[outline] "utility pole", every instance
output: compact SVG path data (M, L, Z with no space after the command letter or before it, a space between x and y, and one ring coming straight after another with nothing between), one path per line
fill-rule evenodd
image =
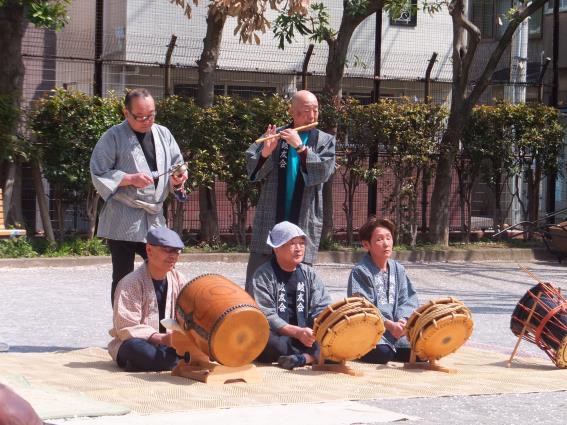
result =
M381 68L381 52L382 30L382 23L383 9L379 8L376 13L375 46L374 71L374 76L372 97L372 101L375 103L379 102L380 98ZM377 209L377 182L375 181L368 184L368 204L367 206L368 216L372 215L376 215ZM378 146L373 146L370 151L368 168L372 169L378 161Z
M552 72L553 76L552 89L550 100L550 106L557 108L558 106L559 72L559 0L554 0L553 9L553 25L552 48ZM555 207L556 199L555 195L557 175L555 171L547 174L546 179L547 183L546 198L546 212L548 215L555 212ZM548 218L548 223L554 223L554 217Z
M104 23L103 19L104 9L104 0L96 0L95 13L95 49L94 56L95 62L94 69L94 73L93 94L96 96L102 97L103 91L102 63L103 45Z

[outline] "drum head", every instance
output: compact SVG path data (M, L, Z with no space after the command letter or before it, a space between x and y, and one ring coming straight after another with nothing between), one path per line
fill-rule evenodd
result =
M412 328L416 323L420 316L430 310L436 309L435 305L436 306L441 304L460 303L456 298L449 297L440 298L435 300L431 300L417 308L408 319L406 324L406 328Z
M211 358L220 363L226 366L236 367L252 363L264 349L267 343L269 336L269 325L264 315L259 309L252 307L240 307L226 315L216 324L209 341L209 350Z
M313 332L316 333L317 329L328 317L330 315L338 310L348 304L356 303L358 304L362 301L367 301L361 297L347 297L349 298L344 298L331 304L324 309L314 320Z
M434 321L422 330L413 348L417 356L423 359L435 360L445 356L454 352L465 343L472 333L473 327L473 320L467 315L457 314L455 315L450 315Z
M363 313L359 313L352 316L348 316L331 327L327 329L320 342L321 348L321 353L324 358L336 361L342 361L353 360L361 357L374 348L379 341L385 330L381 316L373 314Z
M562 341L556 353L554 362L558 368L567 368L567 335Z

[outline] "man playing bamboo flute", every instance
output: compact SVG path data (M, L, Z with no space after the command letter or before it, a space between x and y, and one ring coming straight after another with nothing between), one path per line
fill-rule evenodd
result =
M279 129L274 125L268 126L265 136L279 134L279 136L267 140L260 144L253 143L246 152L248 173L251 181L261 183L260 197L256 210L252 230L252 236L246 280L247 288L250 284L255 270L262 264L269 260L271 255L271 247L266 244L268 234L274 225L283 221L288 221L299 226L308 236L304 262L312 265L318 250L323 221L323 204L322 187L335 171L335 137L317 129L312 129L298 133L294 128L317 122L319 112L317 99L313 93L303 90L296 93L292 98L289 112L292 118L292 124Z

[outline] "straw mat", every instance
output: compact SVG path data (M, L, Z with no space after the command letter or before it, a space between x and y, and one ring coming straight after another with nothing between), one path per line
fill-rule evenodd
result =
M0 376L20 374L33 385L47 385L58 390L79 392L93 399L123 405L141 414L211 408L349 400L513 393L539 392L567 390L567 369L558 369L548 360L540 358L516 358L510 368L506 367L507 355L497 352L481 350L465 346L456 353L441 359L440 364L458 370L455 375L418 369L405 369L401 364L375 365L349 362L350 366L364 373L361 377L313 371L309 367L288 371L272 366L258 366L263 376L263 382L259 384L234 383L226 384L205 384L179 377L174 377L167 373L128 373L119 370L103 348L91 348L63 353L4 354L0 356Z

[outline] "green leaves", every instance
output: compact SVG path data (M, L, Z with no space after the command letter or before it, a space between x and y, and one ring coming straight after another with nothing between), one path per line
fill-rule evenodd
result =
M531 167L534 161L540 163L544 171L554 171L557 167L557 160L561 151L564 134L564 130L560 123L558 111L554 108L539 104L513 104L502 102L493 106L483 105L475 107L469 123L464 132L462 153L475 164L480 164L481 178L491 186L501 185L503 177L514 175L527 168Z
M30 115L29 124L34 136L34 147L38 153L44 168L44 174L51 182L60 184L69 192L74 191L84 195L91 187L89 167L90 157L93 149L98 140L105 131L113 125L122 121L121 110L121 102L116 96L112 95L106 98L93 97L77 91L68 91L61 89L56 89L51 92L49 97L41 99L34 105Z
M28 20L39 27L52 29L58 31L62 29L68 21L67 10L71 3L71 0L55 0L51 1L43 0L25 0L23 1L29 5L28 14Z
M279 39L278 46L280 49L284 49L286 43L289 44L295 39L296 33L302 36L309 36L309 40L320 42L335 37L336 33L330 25L330 17L327 7L322 3L315 3L311 5L310 15L306 15L302 13L290 13L286 14L282 13L275 19L273 28L274 38Z
M306 17L296 13L290 15L280 14L274 22L274 29L273 27L274 38L278 39L278 46L280 49L284 49L286 43L289 44L295 39L295 31L304 36L311 34L311 30L306 25Z

